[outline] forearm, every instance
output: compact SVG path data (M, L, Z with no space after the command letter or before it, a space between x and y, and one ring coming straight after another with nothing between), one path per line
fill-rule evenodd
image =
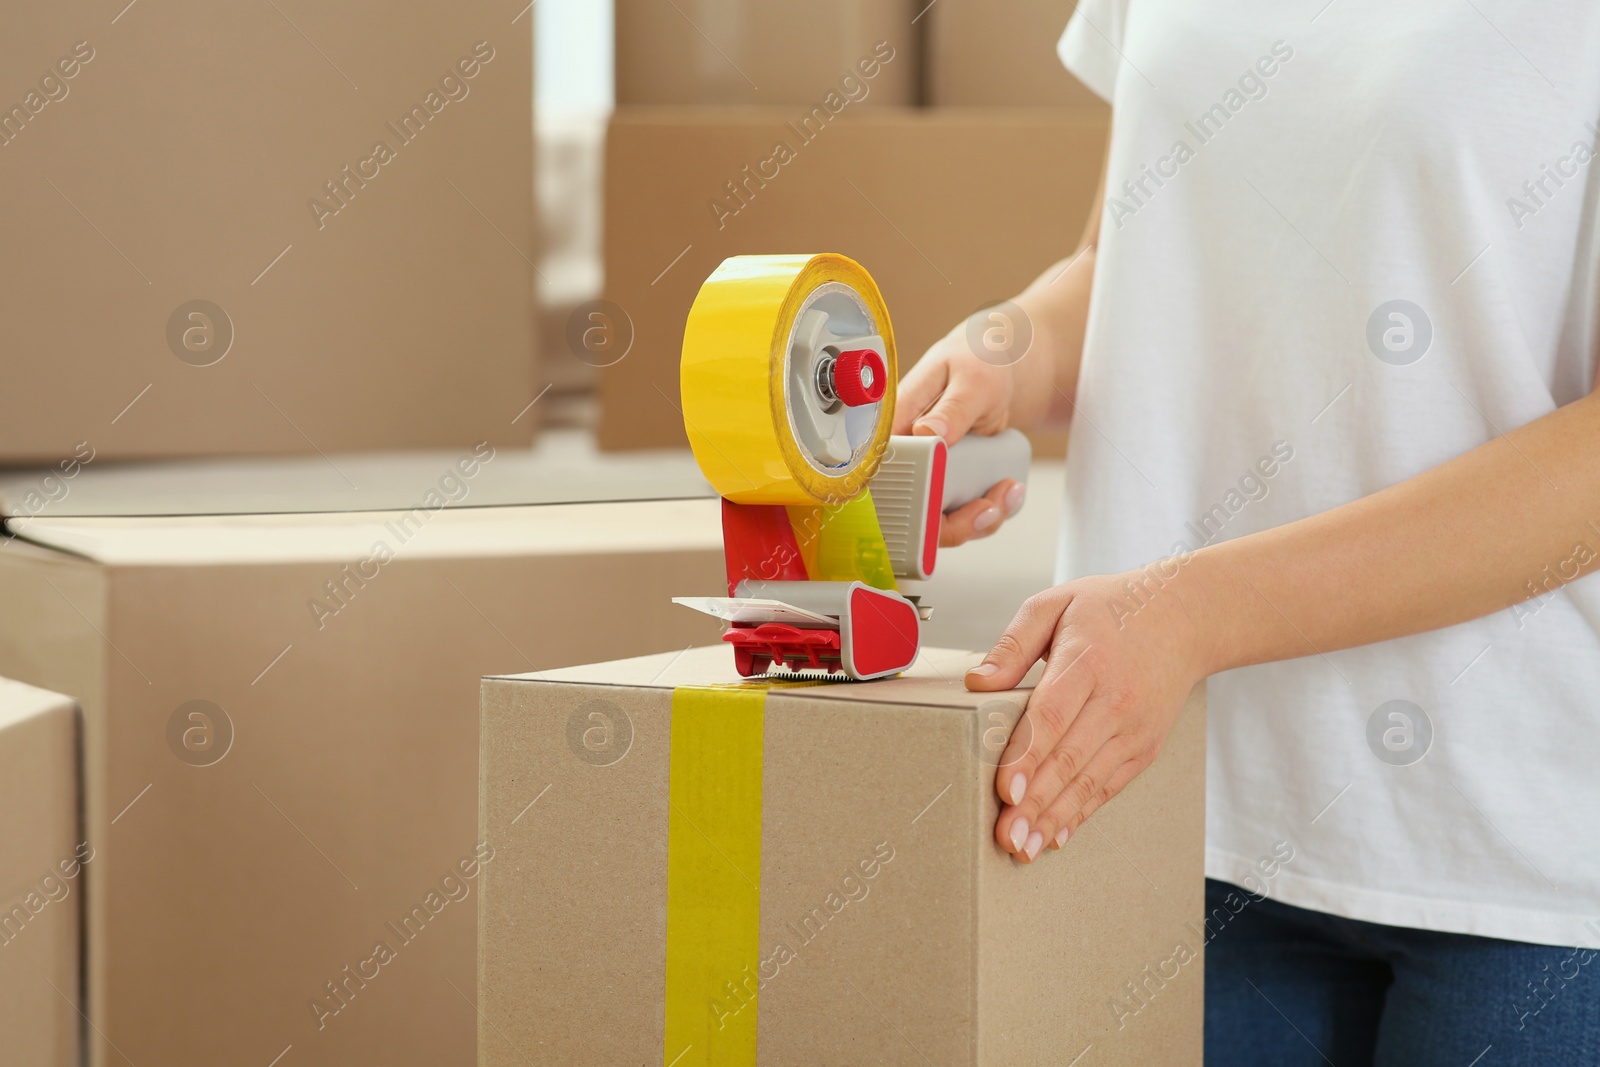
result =
M1096 246L1087 243L1071 256L1053 265L1015 299L1031 322L1034 333L1034 349L1017 366L1021 386L1014 404L1017 424L1031 428L1048 421L1063 421L1075 396L1084 346L1096 254Z
M1199 636L1205 673L1362 645L1443 627L1501 610L1546 591L1549 575L1562 585L1600 564L1600 400L1592 395L1385 490L1303 520L1200 550L1182 567L1174 585Z
M1065 422L1075 395L1081 366L1104 202L1104 169L1082 234L1075 252L1046 269L1014 300L1028 318L1033 334L1033 348L1016 367L1020 386L1013 404L1013 423L1031 429L1045 422Z

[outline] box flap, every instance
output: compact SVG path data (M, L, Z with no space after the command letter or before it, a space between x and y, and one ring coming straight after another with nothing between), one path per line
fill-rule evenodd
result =
M42 714L58 710L72 710L77 704L71 697L0 676L0 730Z
M582 434L546 432L534 449L498 448L483 462L469 450L265 458L226 458L163 463L109 464L68 462L75 470L69 478L61 466L0 473L0 517L160 516L393 511L416 507L430 491L438 492L449 508L713 497L688 449L635 452L624 456L599 453ZM466 461L476 472L463 478L457 465Z
M8 520L10 531L29 542L114 565L221 564L323 561L350 563L376 558L384 545L391 558L586 554L614 552L721 550L720 503L714 498L536 506L343 513L100 518L51 516Z

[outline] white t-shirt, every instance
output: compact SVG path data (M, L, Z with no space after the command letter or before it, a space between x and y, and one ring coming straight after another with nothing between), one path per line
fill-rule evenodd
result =
M1322 512L1411 477L1587 394L1594 383L1600 247L1600 5L1592 1L1236 0L1082 0L1059 46L1068 69L1115 106L1107 192L1068 469L1060 578L1115 571ZM1527 577L1546 593L1518 608L1403 640L1229 672L1210 679L1207 873L1300 906L1374 922L1551 944L1600 943L1600 577L1564 582L1600 545L1600 500L1593 501L1594 526L1575 534L1572 554Z

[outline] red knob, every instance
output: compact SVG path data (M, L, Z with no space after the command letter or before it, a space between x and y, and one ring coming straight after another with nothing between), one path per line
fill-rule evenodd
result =
M835 362L834 373L835 393L846 406L853 407L876 403L884 397L887 385L887 371L882 357L873 349L842 351Z

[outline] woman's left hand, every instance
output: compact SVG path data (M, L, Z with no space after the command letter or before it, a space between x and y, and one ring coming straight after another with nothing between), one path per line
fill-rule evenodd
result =
M1032 862L1045 844L1059 849L1084 821L1153 762L1191 689L1207 675L1200 643L1201 623L1179 594L1178 584L1187 574L1163 581L1154 565L1142 571L1080 579L1037 594L1024 603L993 649L965 678L969 691L999 691L1014 688L1040 658L1047 660L1045 670L1009 740L995 780L1003 807L995 828L997 842L1021 862Z

